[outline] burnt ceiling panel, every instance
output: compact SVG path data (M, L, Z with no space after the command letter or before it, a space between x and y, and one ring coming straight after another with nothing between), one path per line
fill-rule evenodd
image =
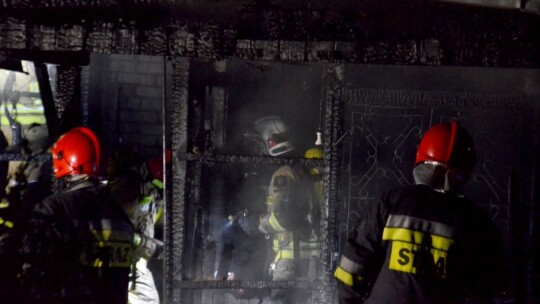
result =
M391 64L504 66L515 67L537 67L539 63L540 39L537 34L540 29L540 16L526 12L524 8L534 7L534 1L520 1L519 9L511 0L504 2L515 9L480 2L473 5L443 1L236 1L98 1L83 0L59 1L3 0L0 4L0 49L48 51L65 51L185 56L213 59L234 58L291 61L322 61Z

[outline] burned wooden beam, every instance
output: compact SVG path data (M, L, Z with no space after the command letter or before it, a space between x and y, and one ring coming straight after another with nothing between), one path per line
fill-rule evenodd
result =
M90 56L89 52L83 51L72 51L52 50L42 51L44 50L21 49L0 49L0 53L11 60L19 61L22 60L46 63L60 65L65 65L67 64L77 66L85 66L89 64L90 60Z
M297 1L286 2L248 1L223 1L123 2L110 1L102 2L72 1L68 2L44 1L28 7L16 1L4 3L0 18L0 48L31 51L120 53L183 56L213 59L234 58L296 62L345 62L377 64L440 65L465 66L527 67L540 67L540 37L536 34L540 29L540 16L515 10L505 10L437 2L415 1L400 2L392 1L376 4L372 1L355 2L321 1L308 4Z
M57 133L59 122L52 91L50 84L49 77L46 65L40 62L34 62L35 71L37 80L39 85L39 89L44 109L44 114L47 122L48 134L53 135Z

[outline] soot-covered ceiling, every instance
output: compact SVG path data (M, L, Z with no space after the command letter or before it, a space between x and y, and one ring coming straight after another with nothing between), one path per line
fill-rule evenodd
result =
M87 52L184 56L214 59L237 58L301 62L334 61L364 63L520 67L538 67L540 63L540 16L526 11L439 1L346 1L342 0L328 1L242 1L238 0L222 1L205 0L181 1L43 0L2 0L0 4L0 47L5 55L27 57L49 55L48 61L62 61L67 53L85 65L86 56L76 57Z

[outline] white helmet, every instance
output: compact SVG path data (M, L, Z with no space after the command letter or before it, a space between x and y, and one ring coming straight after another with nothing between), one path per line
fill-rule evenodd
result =
M277 156L288 152L293 150L294 148L289 141L289 136L287 127L284 123L280 117L274 116L268 116L258 119L255 123L255 128L261 135L265 143L266 149L270 156Z

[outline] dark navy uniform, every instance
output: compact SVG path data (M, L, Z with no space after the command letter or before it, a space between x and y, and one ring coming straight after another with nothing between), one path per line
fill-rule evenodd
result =
M132 262L134 228L122 208L113 200L105 187L97 184L87 177L72 183L64 190L47 198L34 208L28 229L23 240L22 254L24 263L21 279L26 301L30 303L127 303L128 287L130 266Z
M453 194L436 191L425 185L417 185L398 191L392 191L383 196L379 203L370 206L364 217L351 233L335 275L339 283L342 302L347 303L480 303L481 299L487 299L503 288L506 281L504 260L501 241L496 227L482 211L467 199Z

